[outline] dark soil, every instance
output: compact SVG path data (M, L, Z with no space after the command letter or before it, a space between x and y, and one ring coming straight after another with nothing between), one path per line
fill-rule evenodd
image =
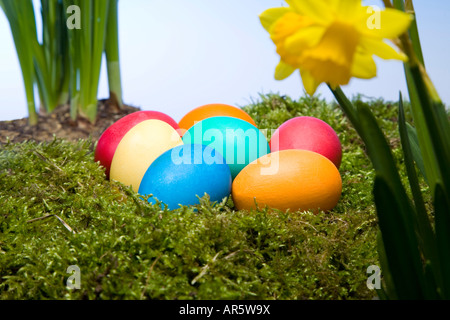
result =
M138 108L125 105L120 110L106 100L100 100L98 106L98 114L96 122L92 123L85 119L79 117L75 122L70 115L70 109L68 105L61 106L56 109L50 114L39 114L39 121L37 125L31 126L28 123L28 118L16 120L0 122L0 145L8 142L15 143L19 143L32 140L38 142L53 141L55 137L65 139L69 141L77 141L80 139L88 139L90 136L94 141L99 139L102 133L112 124L121 118L129 114L141 110Z

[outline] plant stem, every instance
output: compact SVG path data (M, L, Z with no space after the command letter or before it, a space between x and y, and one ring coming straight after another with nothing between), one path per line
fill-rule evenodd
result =
M28 0L23 2L19 5L18 1L10 0L0 0L0 5L4 12L9 22L15 45L17 54L21 68L26 97L28 113L28 121L30 125L35 125L38 121L38 117L36 109L34 90L35 76L33 62L33 46L31 41L35 36L35 32L33 35L33 28L30 21L34 14L32 3ZM32 22L34 23L34 18Z
M111 0L108 16L107 37L106 35L105 49L108 72L108 78L110 93L110 101L119 108L123 107L121 76L119 50L118 13L118 0Z
M412 0L406 0L404 8L405 12L412 14L414 17L414 19L411 25L409 32L410 37L412 41L414 51L418 59L423 66L425 66L425 63L421 45L417 22L416 15Z

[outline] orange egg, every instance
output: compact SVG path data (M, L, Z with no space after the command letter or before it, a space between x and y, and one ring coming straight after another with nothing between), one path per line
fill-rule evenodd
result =
M230 105L224 104L209 104L197 108L193 110L188 113L180 120L179 125L180 129L184 132L188 130L196 123L205 119L213 117L222 116L232 117L241 119L246 121L250 123L255 126L257 125L254 121L246 112L239 108Z
M247 210L256 209L255 202L260 210L266 206L284 211L305 211L310 210L317 214L319 210L328 211L336 206L340 198L342 190L342 182L340 174L337 168L329 159L315 152L304 150L283 150L266 155L253 162L243 169L235 179L232 185L232 195L235 206L239 210Z

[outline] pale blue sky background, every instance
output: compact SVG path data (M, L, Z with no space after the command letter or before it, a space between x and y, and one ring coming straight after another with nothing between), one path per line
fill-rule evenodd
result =
M126 103L147 110L157 110L172 116L176 121L193 108L210 103L225 103L237 106L242 106L259 99L259 93L278 93L288 95L296 99L304 94L300 78L296 73L285 81L274 81L274 69L279 60L275 47L260 24L258 15L266 9L284 4L280 0L120 0L120 40L124 98ZM415 0L415 4L427 68L444 102L450 106L450 0ZM21 73L7 20L1 11L0 19L0 121L27 117L27 111ZM350 96L358 93L371 97L382 97L389 100L396 100L400 89L407 95L402 64L396 61L378 61L378 78L371 80L355 79L342 89ZM108 92L105 67L103 69L98 98L107 98ZM317 92L331 102L332 97L326 86L322 85ZM364 3L381 6L381 1L373 0Z

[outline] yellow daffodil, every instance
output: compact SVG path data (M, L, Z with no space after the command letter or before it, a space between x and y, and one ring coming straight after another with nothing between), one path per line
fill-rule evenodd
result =
M305 89L310 95L314 94L318 86L322 83L327 83L333 88L348 84L352 77L367 79L375 77L377 72L374 55L384 59L395 59L403 61L408 61L406 55L397 51L383 40L392 40L407 31L412 20L412 16L403 12L389 8L378 11L371 7L362 5L362 0L286 0L289 6L269 9L260 15L260 19L263 26L269 33L276 47L281 60L275 71L275 78L280 81L291 75L295 70L299 68Z

